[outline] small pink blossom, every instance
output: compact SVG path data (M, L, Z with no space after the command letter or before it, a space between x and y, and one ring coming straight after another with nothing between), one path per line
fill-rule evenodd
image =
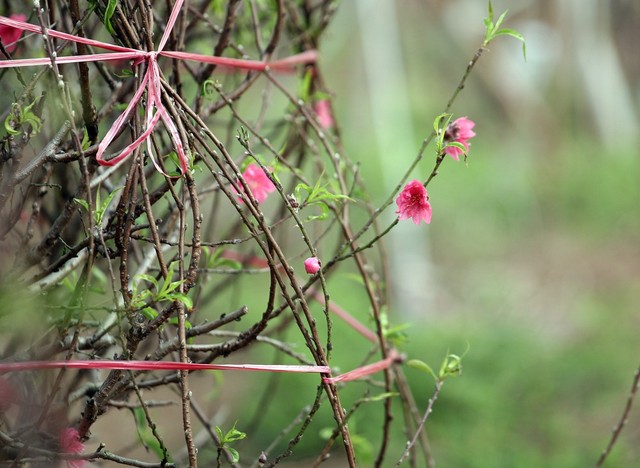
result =
M449 124L445 132L444 140L445 144L451 142L457 142L462 144L465 147L467 154L469 150L469 145L468 140L476 135L472 130L476 123L466 117L461 117ZM458 161L460 155L464 153L461 149L450 145L449 147L445 148L445 152L451 156L454 160Z
M330 104L328 100L320 100L315 103L314 108L315 113L319 123L322 128L326 130L332 127L334 123L333 116L332 116Z
M321 268L320 263L318 258L314 257L308 257L304 262L305 271L309 274L311 275L317 273L320 269Z
M400 220L412 218L416 225L423 221L428 224L430 223L432 214L431 206L428 200L428 194L426 189L418 179L407 183L399 195L396 199L396 203L398 207L397 213Z
M260 203L264 202L270 193L276 190L274 185L262 168L252 162L246 168L242 175L255 199ZM241 198L239 202L244 202Z
M0 25L0 39L6 51L10 53L14 51L17 46L17 41L22 36L23 30L10 26L4 25ZM12 14L9 18L13 20L18 21L24 22L26 20L26 16L22 14Z
M84 450L84 444L81 442L78 430L71 427L61 430L59 441L61 450L65 453L70 454L81 454ZM86 464L86 460L80 459L66 461L67 468L83 468Z

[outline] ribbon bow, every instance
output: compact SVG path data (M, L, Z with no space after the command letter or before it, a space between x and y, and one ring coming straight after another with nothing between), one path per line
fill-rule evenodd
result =
M188 160L176 125L162 103L160 70L157 61L159 55L180 60L190 60L248 70L263 71L267 69L282 70L288 69L298 64L312 63L316 61L317 55L315 49L272 62L258 61L220 57L176 51L167 51L163 50L176 21L184 0L176 0L160 42L156 51L143 51L76 36L0 16L0 24L36 33L112 51L112 53L105 53L63 57L56 57L55 61L62 64L83 62L133 59L136 64L147 62L146 73L139 87L125 110L115 121L100 143L95 157L99 164L107 166L117 165L129 156L142 142L146 140L148 152L155 166L160 172L164 173L153 156L151 143L148 139L158 122L162 120L168 130L176 151L183 175L188 169ZM135 107L139 102L145 89L147 90L147 104L145 114L145 129L137 138L117 155L109 159L104 159L104 152L115 138ZM0 68L20 67L51 64L51 58L36 58L32 59L0 60Z

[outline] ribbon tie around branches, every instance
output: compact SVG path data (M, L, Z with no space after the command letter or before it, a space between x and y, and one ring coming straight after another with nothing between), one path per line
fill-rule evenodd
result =
M314 63L317 57L316 51L312 50L271 62L247 60L213 56L176 51L165 51L164 47L175 24L184 0L176 0L156 51L143 51L76 36L46 28L0 16L0 24L27 31L112 51L111 53L92 54L75 56L9 60L0 60L0 68L22 67L51 64L52 60L60 64L99 61L134 60L134 65L147 64L146 71L141 83L124 112L117 118L100 143L95 158L101 165L112 166L118 164L128 157L143 141L147 141L148 152L156 168L164 173L154 158L149 137L160 120L164 122L176 150L181 170L184 175L188 169L189 158L186 153L176 125L162 103L161 77L157 57L162 56L180 60L191 60L234 68L257 71L274 70L287 70L299 64ZM147 94L147 103L145 113L145 127L143 132L130 144L117 155L109 159L105 159L105 151L116 137L140 100L146 88Z

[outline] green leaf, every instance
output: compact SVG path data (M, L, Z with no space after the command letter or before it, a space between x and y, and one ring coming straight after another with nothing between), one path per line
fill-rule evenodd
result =
M446 126L451 118L451 114L447 113L442 113L435 118L433 124L434 131L438 134L440 133L441 128L446 127ZM444 119L446 119L445 125L442 125L443 118Z
M462 371L462 359L460 356L453 354L449 354L443 361L438 376L441 380L447 377L452 376L457 376L461 375Z
M135 77L135 75L134 71L128 68L125 68L121 69L120 73L115 73L115 77L116 76L120 78L126 78ZM126 102L125 105L126 107Z
M522 42L522 50L524 59L526 60L526 42L523 35L516 30L512 29L505 28L499 30L494 33L494 37L501 36L510 36Z
M309 100L313 75L313 69L309 67L306 71L304 76L300 84L300 97L304 103L309 101Z
M74 197L73 201L83 207L85 210L89 211L89 205L87 201L87 200L75 198Z
M81 143L81 147L83 151L85 151L89 148L90 144L87 128L84 129L83 138Z
M32 108L35 104L35 100L23 109L21 113L22 121L23 123L27 123L31 125L33 129L32 130L32 135L38 132L41 126L41 119L37 116L31 111Z
M114 15L118 0L109 0L109 1L105 10L104 17L104 22L106 27L110 34L115 35L115 31L111 23L111 19Z
M300 205L302 207L313 205L318 205L322 212L318 215L311 215L307 217L307 221L318 220L323 220L327 218L330 211L326 201L337 202L347 199L346 200L354 201L346 195L333 193L328 189L331 183L322 184L322 174L318 179L313 187L303 183L297 184L294 190L294 194L298 200L304 199ZM306 197L300 197L303 191L307 193Z
M158 290L158 282L155 277L152 276L147 274L139 274L135 277L141 280L149 282L153 284L156 290Z
M207 79L203 83L201 89L201 95L207 99L213 99L215 96L215 90L220 87L220 83L216 80Z
M442 113L435 118L433 124L434 130L437 136L436 141L436 148L438 155L442 152L444 144L445 133L448 126L452 118L452 114L446 113Z
M508 10L505 10L500 16L499 18L494 25L494 30L499 28L504 20L508 12ZM495 37L495 32L494 35Z
M306 219L307 221L322 220L327 219L329 215L329 208L326 204L322 203L317 204L321 210L321 213L318 215L309 215Z
M102 222L105 213L112 200L123 187L120 187L115 190L111 191L103 203L100 206L99 191L96 199L96 204L99 205L95 212L94 217L96 224L100 225Z
M430 366L424 362L420 360L414 359L410 359L412 360L407 361L407 365L410 367L417 369L430 375L435 379L438 380L438 378Z
M140 312L144 317L150 320L154 319L158 316L158 312L154 309L150 307L144 307Z
M193 308L193 303L192 299L185 294L183 293L175 293L171 295L173 299L183 303L184 304L186 308L191 309Z
M26 124L31 126L31 130L28 134L30 137L35 135L40 131L42 124L41 119L30 110L36 104L35 99L32 103L23 108L17 103L13 103L4 123L5 130L11 135L15 135L22 132L21 127Z
M221 443L221 447L229 443L246 438L246 434L236 429L237 420L233 426L226 434L222 435L222 430L216 426L216 429L220 438Z
M4 125L5 129L9 135L15 135L20 133L21 132L15 129L14 128L11 123L13 118L15 117L11 111L8 116L5 118Z
M234 463L238 463L240 458L239 453L236 449L229 447L226 448L230 454L232 458L232 462Z
M448 147L455 147L461 150L465 156L465 158L466 160L467 150L463 144L459 142L453 141L451 141L445 145L443 149L447 148Z
M500 29L500 27L504 21L509 10L505 10L494 24L493 20L494 16L491 2L489 0L488 13L488 17L484 19L484 23L486 31L483 47L485 47L498 36L511 36L523 42L523 56L526 61L526 44L523 36L517 30L505 28Z
M225 436L225 440L227 443L235 441L244 439L246 438L246 434L236 429L234 424L234 426Z
M166 455L161 447L160 442L156 439L148 425L146 417L143 408L137 407L133 409L138 437L142 444L156 454L159 459L165 459Z
M177 177L181 175L181 166L179 157L176 151L171 151L167 156L175 165L175 170L169 172L169 175L173 177L173 175ZM189 165L189 169L192 169L192 162L190 159Z

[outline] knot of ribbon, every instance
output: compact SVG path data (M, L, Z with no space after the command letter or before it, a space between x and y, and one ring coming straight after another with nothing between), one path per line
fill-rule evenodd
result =
M146 62L147 69L138 88L124 111L114 122L98 146L96 159L99 164L107 166L117 165L129 156L142 142L146 141L148 153L155 167L164 174L153 155L149 137L160 120L164 122L176 151L182 173L186 173L189 161L177 127L162 102L161 95L161 77L158 61L159 56L180 60L190 60L234 68L257 71L274 70L287 70L299 64L315 63L318 52L312 50L271 62L229 58L176 51L165 51L164 47L175 24L184 0L176 0L156 51L146 51L120 46L40 27L26 22L0 16L0 24L31 32L112 51L111 53L89 54L55 58L55 62L60 64L99 61L134 60L134 66ZM116 137L147 90L147 103L145 112L144 129L138 137L118 154L105 160L105 151ZM0 68L6 68L45 65L51 64L52 58L0 60Z

